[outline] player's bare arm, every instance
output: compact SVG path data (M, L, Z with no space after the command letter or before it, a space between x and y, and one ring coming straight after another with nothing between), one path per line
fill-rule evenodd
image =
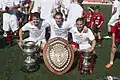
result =
M92 40L91 50L92 52L95 48L96 44L96 40L94 40L96 39Z
M19 31L19 40L23 40L23 34L22 27Z

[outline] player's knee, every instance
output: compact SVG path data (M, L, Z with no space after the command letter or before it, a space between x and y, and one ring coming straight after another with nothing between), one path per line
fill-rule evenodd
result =
M112 47L111 49L111 53L115 54L114 53L116 52L117 48L116 47Z

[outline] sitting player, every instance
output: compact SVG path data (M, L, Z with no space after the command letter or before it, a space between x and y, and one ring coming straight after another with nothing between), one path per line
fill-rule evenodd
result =
M95 37L94 36L91 30L88 28L88 32L84 33L83 32L83 28L85 27L84 24L84 19L83 18L79 18L76 20L76 24L70 31L71 35L71 39L74 52L75 51L82 51L86 52L86 51L91 53L92 55L94 53L95 55L94 51L96 43ZM77 48L75 43L77 43L79 47L78 46ZM92 68L90 72L91 74L92 72ZM89 43L91 40L91 44Z
M113 66L113 62L114 60L115 54L120 43L120 14L119 17L117 24L116 22L115 24L112 28L112 44L110 56L110 61L106 66L107 69L112 67Z
M47 28L46 27L50 25L46 25L48 24L44 21L40 19L40 14L37 12L36 12L31 15L32 19L32 20L24 25L19 31L19 40L22 41L31 41L38 42L38 44L37 42L38 46L42 47L39 49L43 49L44 45L46 42L45 33L47 32L45 32ZM23 31L29 31L29 37L23 40Z

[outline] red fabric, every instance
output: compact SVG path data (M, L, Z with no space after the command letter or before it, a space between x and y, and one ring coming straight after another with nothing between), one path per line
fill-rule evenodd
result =
M87 14L84 10L83 12L83 16L81 17L86 18Z
M73 47L78 49L79 47L77 43L75 42L73 42L71 43Z
M86 17L85 15L86 21L86 25L87 27L91 27L91 24L93 20L93 13L86 13Z
M100 39L98 39L98 43L101 44L102 42L102 40Z
M12 33L7 33L7 42L10 43L12 42Z
M116 23L112 28L112 33L115 33L115 41L120 42L120 24L118 23Z
M98 25L100 25L101 22L104 21L104 17L102 13L98 12L100 13L95 14L94 12L93 16L93 20L94 24L93 23L93 28L96 29ZM102 29L102 26L99 27Z

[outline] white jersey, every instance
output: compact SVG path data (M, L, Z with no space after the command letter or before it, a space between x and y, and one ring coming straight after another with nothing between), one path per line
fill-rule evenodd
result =
M55 6L56 1L54 0L41 0L41 11L40 9L41 14L40 15L42 19L46 19L52 17L52 15L53 17L52 12Z
M77 18L81 18L83 14L83 9L79 4L75 3L71 3L69 7L68 8L69 12L68 13L67 21L72 22L70 23L74 23L75 22Z
M112 15L108 23L110 25L114 26L117 21L118 18L120 14L120 2L117 0L116 0L113 2L112 11L113 13L114 8L118 8L117 9L116 13Z
M0 0L0 8L2 8L2 10L5 10L6 7L11 7L11 6L20 4L20 0Z
M18 24L17 19L17 12L18 12L17 8L13 8L9 10L9 8L13 6L14 5L19 5L20 4L20 0L0 0L0 9L5 10L6 10L7 7L8 11L8 12L3 13L3 29L4 31L8 31L12 30L14 32L18 29L18 25L17 22Z
M65 7L65 8L69 7L69 6L72 2L72 0L63 0L63 4Z
M50 21L51 32L51 36L50 39L54 38L55 37L60 37L66 39L68 38L68 32L71 28L70 24L67 22L66 21L64 22L63 23L60 29L60 26L59 28L55 21L56 20L52 19Z
M36 12L40 12L41 0L31 0L34 2L32 12L31 10L32 13Z
M112 9L112 13L115 7L116 9L117 7L117 10L115 14L113 14L119 16L120 14L120 1L116 0L113 2Z
M29 22L25 24L22 28L23 31L29 31L29 37L31 40L32 41L42 40L45 39L45 28L48 26L46 22L44 20L42 24L42 25L38 27L37 27L33 25Z
M88 28L88 32L87 33L83 33L83 30L80 34L80 32L78 32L77 27L73 27L70 31L70 33L72 33L73 42L75 42L79 44L79 49L81 49L81 50L90 48L91 46L89 42L90 41L94 40L95 38L91 30Z

